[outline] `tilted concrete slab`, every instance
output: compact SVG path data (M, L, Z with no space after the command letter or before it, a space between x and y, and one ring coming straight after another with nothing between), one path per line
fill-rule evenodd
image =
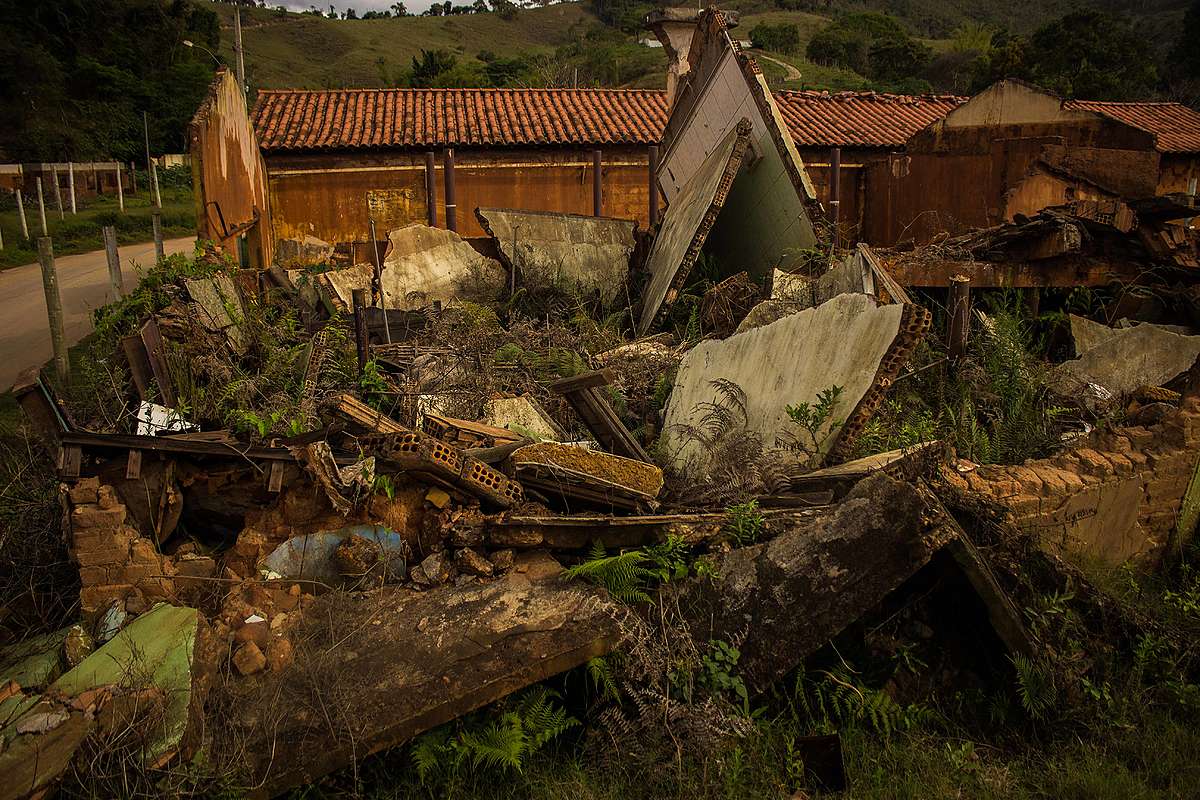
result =
M842 390L830 421L845 421L842 426L831 432L829 422L823 427L820 453L844 452L881 402L883 393L929 325L929 312L910 303L878 306L874 299L864 294L842 294L818 307L791 314L767 325L742 332L724 340L706 340L690 350L681 362L666 412L663 434L675 468L704 467L706 454L700 444L686 434L687 426L699 426L706 410L721 398L713 382L730 381L745 393L746 430L759 436L766 447L774 446L781 436L797 429L786 413L785 406L817 401L819 392L838 385Z
M1144 386L1161 386L1189 369L1200 354L1200 336L1180 335L1148 322L1131 328L1115 329L1076 359L1059 365L1051 371L1051 384L1057 392L1067 397L1082 397L1088 383L1098 384L1118 396L1126 396ZM1072 319L1072 333L1080 330Z
M711 152L696 175L677 195L667 210L647 257L648 283L642 295L642 303L637 331L640 336L654 323L664 305L672 303L686 280L723 206L740 167L748 145L749 123L744 121L730 131L720 145Z
M620 295L628 276L630 257L635 247L636 222L631 220L560 213L493 208L476 208L475 214L484 230L495 239L503 262L510 273L515 269L520 283L522 275L534 273L572 284L586 292L598 291L604 303L609 304Z
M426 306L436 300L446 302L459 296L464 285L489 291L502 289L507 277L504 268L494 259L483 256L454 232L421 224L413 224L388 232L389 246L384 258L381 279L387 309L408 309ZM361 264L347 269L328 272L323 274L342 302L350 306L352 289L370 287L373 270L370 265Z
M316 779L365 756L390 747L523 688L603 655L619 643L623 609L595 587L562 581L557 563L544 553L520 558L515 571L491 583L465 587L443 586L423 593L387 588L361 596L325 594L306 611L296 635L296 660L290 667L253 676L231 685L234 716L228 722L232 740L244 746L247 785L256 786L252 796L270 796Z
M704 162L742 118L750 121L752 129L747 165L729 195L722 218L711 234L709 247L731 275L746 269L754 278L767 274L773 267L786 266L798 260L824 236L813 223L824 218L815 191L777 105L757 64L731 39L723 12L711 9L701 14L689 53L690 68L683 77L664 134L659 183L669 203L674 203L689 181L705 169Z
M800 662L876 606L946 549L945 567L962 571L967 589L981 599L980 621L989 624L1001 644L1011 652L1029 655L1033 647L1018 610L996 582L959 527L926 486L897 480L878 472L860 481L839 505L808 515L780 519L787 527L765 543L733 549L715 557L717 580L693 579L664 587L664 593L676 595L694 641L739 641L739 670L751 691L761 692L794 669Z

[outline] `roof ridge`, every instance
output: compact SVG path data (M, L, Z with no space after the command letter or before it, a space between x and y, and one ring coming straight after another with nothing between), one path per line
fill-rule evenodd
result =
M657 88L613 87L577 87L573 88L557 87L349 87L334 89L274 88L265 88L258 90L258 94L304 94L371 93L415 93L422 92L445 93L464 93L468 92L487 93L539 93L548 92L569 93L582 92L605 93L632 93L665 94L666 90Z

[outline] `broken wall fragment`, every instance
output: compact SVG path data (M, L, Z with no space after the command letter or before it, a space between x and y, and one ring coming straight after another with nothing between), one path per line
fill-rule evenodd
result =
M840 386L840 395L817 446L820 455L847 451L929 325L930 314L919 306L894 304L878 306L873 298L862 294L843 294L817 307L789 315L767 325L739 333L725 340L705 340L688 352L681 363L665 415L663 435L674 466L682 471L691 466L704 467L707 455L687 430L702 425L706 410L720 401L717 383L734 383L745 395L746 432L758 435L764 447L772 447L793 428L785 407L803 402L816 403L819 393Z
M484 230L494 239L507 270L516 272L519 282L525 276L533 276L573 285L588 293L597 292L606 306L619 298L628 276L630 257L636 245L635 234L637 222L630 220L572 214L493 208L476 208L475 214Z

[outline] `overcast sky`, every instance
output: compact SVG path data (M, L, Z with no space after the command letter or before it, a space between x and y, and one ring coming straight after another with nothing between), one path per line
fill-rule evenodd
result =
M364 11L389 9L395 0L331 0L303 2L296 0L267 0L270 5L282 4L292 10L299 11L307 10L314 5L327 13L330 5L334 6L339 12L352 7L361 15ZM418 13L427 9L431 4L432 0L404 0L406 9L411 13ZM468 0L456 0L456 4L469 5Z

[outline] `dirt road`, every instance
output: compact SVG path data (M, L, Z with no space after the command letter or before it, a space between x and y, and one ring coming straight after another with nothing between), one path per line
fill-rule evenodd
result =
M52 351L40 268L38 264L30 264L0 271L0 391L7 391L21 371L29 367L45 363L52 357ZM65 319L65 331L68 344L75 343L92 331L91 310L112 300L105 253L101 251L55 258ZM123 246L120 250L124 283L127 290L135 286L139 278L139 265L149 266L154 261L154 248L152 243ZM163 246L167 254L192 251L195 238L180 238L166 241Z
M785 72L784 81L798 81L802 79L802 73L795 66L777 58L767 55L761 51L755 50L753 54L755 58L760 58L773 63L784 68Z

